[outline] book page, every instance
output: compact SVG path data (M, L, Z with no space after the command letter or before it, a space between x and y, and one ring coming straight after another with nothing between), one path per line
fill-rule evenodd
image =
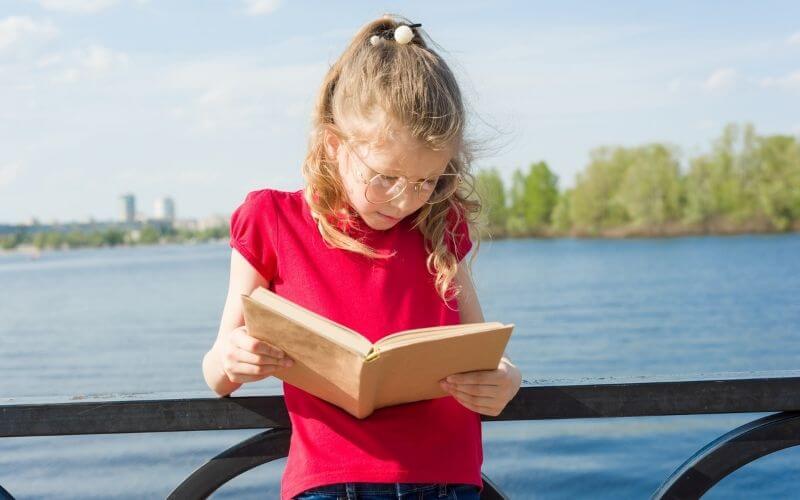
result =
M391 334L379 340L375 345L381 350L386 350L418 342L423 342L429 339L442 338L479 332L498 330L503 328L508 325L498 322L485 322L481 323L474 323L429 327L403 331Z
M472 331L458 335L445 335L419 342L401 345L394 345L380 352L378 357L372 363L376 364L376 387L370 389L375 395L374 407L379 408L397 404L441 397L449 395L439 386L439 380L456 373L496 369L510 337L514 325L510 324L497 329Z
M372 343L367 339L357 332L297 304L266 289L259 287L248 296L253 300L290 320L301 324L305 327L331 340L366 356L372 347Z

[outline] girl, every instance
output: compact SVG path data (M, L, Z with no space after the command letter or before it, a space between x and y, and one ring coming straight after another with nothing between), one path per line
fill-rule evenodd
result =
M293 193L267 189L251 192L232 215L230 284L217 340L203 359L204 378L212 390L224 397L245 383L263 379L294 363L281 350L248 336L244 326L240 296L262 286L360 333L374 343L390 331L484 321L468 268L460 264L472 247L469 216L478 212L481 205L470 194L469 149L464 137L465 112L459 88L448 66L423 38L419 26L399 17L385 16L364 26L326 76L317 102L309 151L302 168L306 187ZM519 390L521 373L505 356L496 370L455 374L440 382L450 396L380 409L360 421L339 408L284 382L283 390L292 426L290 448L281 485L281 498L407 498L477 498L483 487L480 470L483 458L480 414L497 416Z

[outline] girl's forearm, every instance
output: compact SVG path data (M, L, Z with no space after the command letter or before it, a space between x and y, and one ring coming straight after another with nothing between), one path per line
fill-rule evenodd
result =
M225 373L222 366L220 357L217 352L215 344L206 354L203 359L202 367L205 380L210 389L220 396L228 396L243 384L231 381Z

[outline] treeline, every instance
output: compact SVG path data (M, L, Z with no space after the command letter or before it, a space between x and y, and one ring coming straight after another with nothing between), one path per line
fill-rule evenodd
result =
M9 250L25 246L41 249L67 249L89 247L113 247L123 245L129 246L138 245L148 245L160 243L171 243L204 242L228 237L228 228L223 226L199 230L177 229L162 226L146 225L137 231L126 231L116 228L110 228L100 231L90 232L70 231L66 232L58 231L51 231L31 233L23 230L7 235L0 236L0 249Z
M800 230L800 144L796 137L785 135L758 136L750 123L744 126L728 124L707 153L690 158L685 173L681 168L679 151L671 145L655 143L634 147L601 147L591 151L589 165L577 175L574 187L561 192L558 187L558 179L545 162L531 164L527 172L518 170L513 173L510 187L506 188L497 169L482 170L476 175L477 189L484 203L484 224L492 237L555 236L593 236L606 237L789 231Z

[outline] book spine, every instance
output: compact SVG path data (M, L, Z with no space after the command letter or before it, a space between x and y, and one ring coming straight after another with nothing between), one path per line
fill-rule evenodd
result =
M377 392L379 386L381 369L382 366L379 349L373 347L361 363L359 375L359 413L367 415L374 411Z

